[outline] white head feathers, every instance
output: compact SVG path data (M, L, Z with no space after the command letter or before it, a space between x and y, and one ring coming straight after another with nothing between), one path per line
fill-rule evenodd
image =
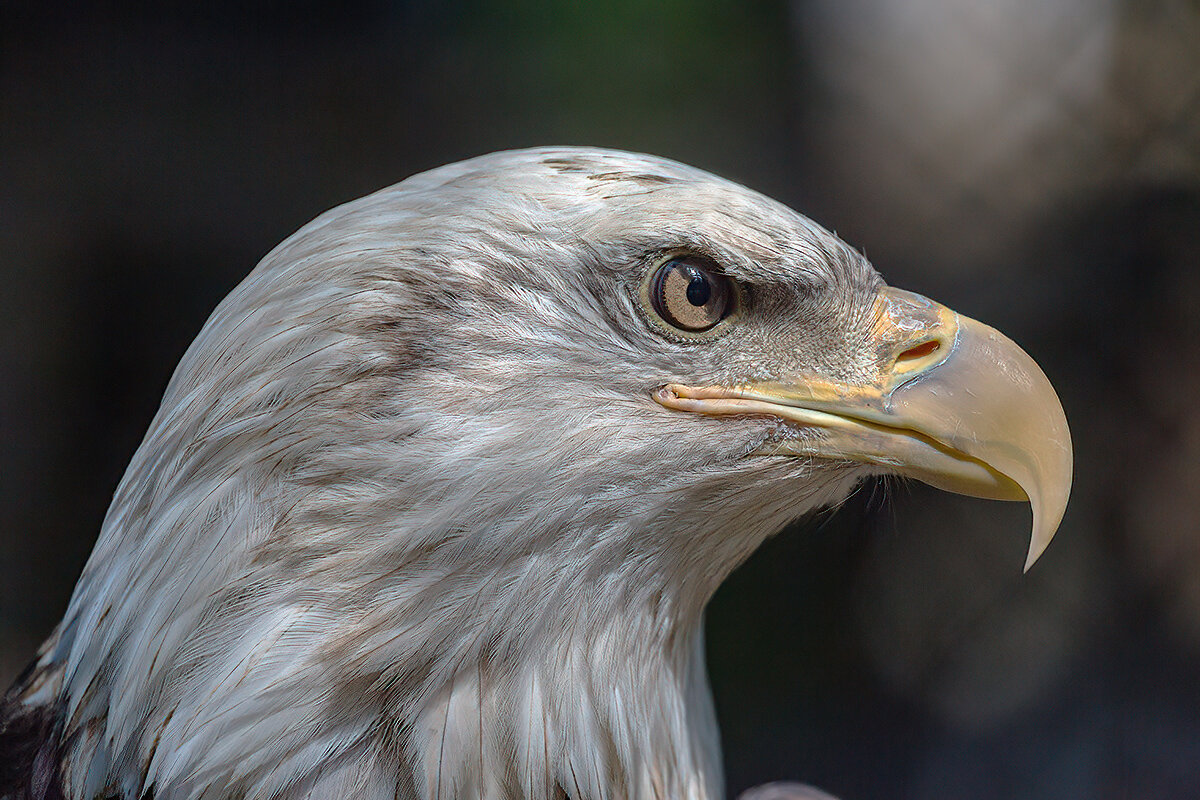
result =
M717 737L703 668L701 611L720 581L767 536L811 508L838 500L864 474L861 466L745 456L780 428L766 419L722 420L673 413L650 400L656 386L699 377L735 381L804 365L842 376L855 372L853 333L879 278L861 258L807 219L746 189L673 162L610 151L559 148L500 153L437 169L324 214L276 248L216 310L175 372L159 411L121 484L63 624L42 657L57 672L69 744L64 751L68 797L93 796L106 788L133 799L153 790L158 798L504 798L607 800L720 798L722 792ZM679 250L700 251L751 285L765 315L705 346L664 336L648 323L637 292L651 259Z

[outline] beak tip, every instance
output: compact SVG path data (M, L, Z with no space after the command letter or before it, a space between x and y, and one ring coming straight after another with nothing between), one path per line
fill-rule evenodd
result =
M1033 502L1034 523L1028 552L1023 571L1027 573L1039 559L1046 550L1054 537L1062 521L1066 508L1069 489L1069 485L1060 498L1056 498L1052 507L1054 514L1045 516L1039 502Z
M1053 529L1047 534L1035 526L1023 570L1023 574L1027 574L1044 553L1054 535Z
M1044 547L1040 549L1031 543L1023 569L1023 574L1027 574L1040 557L1044 551Z

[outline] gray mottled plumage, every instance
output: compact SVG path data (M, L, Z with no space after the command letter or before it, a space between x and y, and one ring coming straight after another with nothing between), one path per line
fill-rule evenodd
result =
M729 384L812 370L847 381L869 373L871 302L882 281L863 258L813 222L743 187L663 159L602 150L550 148L493 154L431 171L326 213L283 242L220 304L182 360L115 497L65 618L0 710L0 747L24 748L0 778L0 796L180 800L338 798L716 799L723 795L717 735L703 664L702 611L724 577L788 520L843 498L872 467L846 461L749 455L767 441L816 435L765 416L721 417L676 413L652 401L654 388L673 382ZM648 321L637 290L650 261L674 250L706 254L751 292L740 320L711 342L672 337Z

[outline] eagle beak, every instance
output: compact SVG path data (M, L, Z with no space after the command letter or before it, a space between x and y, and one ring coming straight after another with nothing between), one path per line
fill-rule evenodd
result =
M794 455L853 461L874 465L951 492L994 499L1031 502L1034 528L1025 567L1028 571L1049 544L1064 514L1072 481L1073 457L1071 440L1063 409L1050 382L1030 356L1000 332L921 296L889 287L880 292L875 303L875 321L869 343L876 366L871 376L862 382L845 382L809 375L776 382L756 382L733 387L668 385L656 392L655 399L668 408L712 414L766 414L816 430L820 435L769 443L758 452L764 455Z

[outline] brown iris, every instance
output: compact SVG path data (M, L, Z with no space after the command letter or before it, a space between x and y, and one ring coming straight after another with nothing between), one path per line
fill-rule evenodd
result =
M662 265L652 279L649 288L650 301L656 313L669 324L684 331L697 332L712 328L733 310L733 291L730 280L718 271L716 265L705 259L694 256L672 258Z

